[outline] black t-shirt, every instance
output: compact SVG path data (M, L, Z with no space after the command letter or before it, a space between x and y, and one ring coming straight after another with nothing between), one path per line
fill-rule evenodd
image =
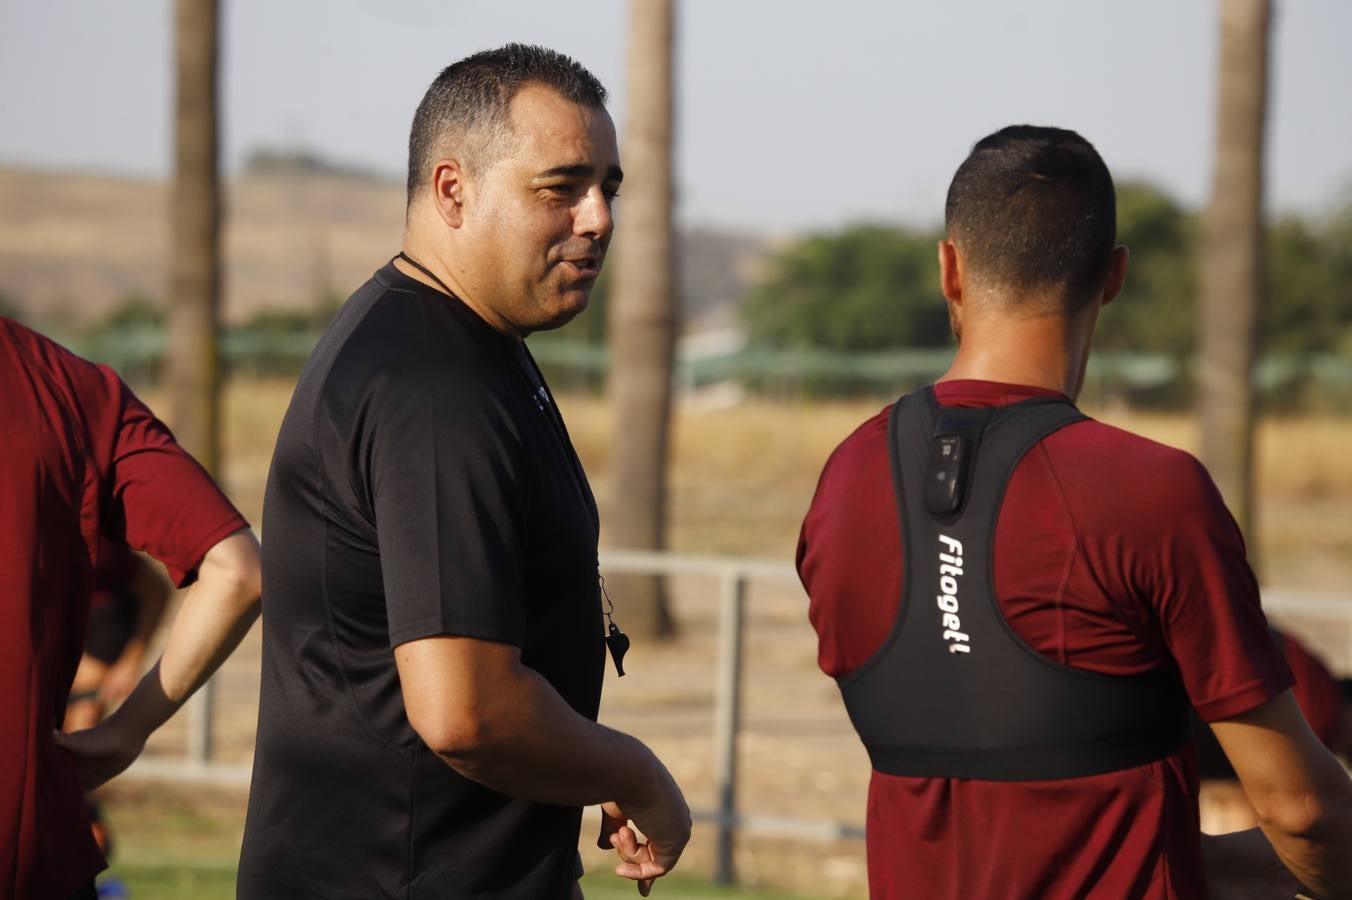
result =
M597 567L598 516L593 496L550 396L523 345L491 328L467 306L386 266L348 300L306 364L281 429L267 486L263 524L264 634L258 737L238 886L241 898L567 898L574 878L581 809L516 801L459 776L421 741L406 718L392 647L437 634L510 642L579 714L596 719L603 675L604 647Z

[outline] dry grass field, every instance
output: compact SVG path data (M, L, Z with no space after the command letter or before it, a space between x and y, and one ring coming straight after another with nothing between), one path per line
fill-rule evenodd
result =
M876 401L821 403L749 402L722 409L682 406L677 413L673 453L672 549L680 552L792 559L800 520L809 503L823 462L838 442L885 403ZM1352 506L1352 419L1295 418L1267 420L1260 429L1258 486L1260 518L1258 541L1266 584L1330 592L1352 584ZM234 383L226 394L225 481L233 497L252 521L258 521L269 458L276 433L290 396L290 383L279 381ZM607 477L614 423L609 408L601 398L580 395L560 397L560 405L604 512L610 503ZM1191 452L1198 444L1195 421L1188 416L1091 409L1087 412L1106 422Z
M155 180L0 166L0 287L0 291L43 322L55 320L79 325L105 314L134 294L163 301L168 275L168 185ZM404 190L398 183L316 176L248 176L225 185L223 309L227 321L241 322L260 309L317 302L333 286L346 288L364 281L396 251L403 224Z
M756 556L788 561L821 464L838 441L884 404L876 401L817 405L751 402L729 409L680 408L675 435L671 522L674 550L702 554ZM816 669L814 639L799 589L754 584L748 602L739 799L742 810L763 814L862 823L869 764L844 715L835 686ZM1266 423L1261 438L1262 545L1268 583L1326 593L1343 588L1352 573L1352 471L1344 464L1352 443L1352 421L1291 420ZM667 761L697 809L714 806L712 710L718 588L709 579L676 578L672 593L682 636L672 644L637 644L626 664L631 674L621 681L608 674L602 720L642 737ZM743 838L738 843L737 866L746 883L834 896L866 896L862 843ZM271 446L290 394L288 383L234 383L226 394L225 484L247 515L258 520ZM174 791L161 795L189 833L167 842L156 834L126 843L127 860L144 862L180 852L229 861L238 846L242 825L243 793L209 794L205 806ZM260 649L256 630L218 676L218 757L241 764L251 759ZM605 404L595 397L565 396L559 401L604 510L611 504L607 476L614 422ZM1098 417L1184 448L1196 445L1193 424L1183 417L1110 411ZM712 829L700 825L683 867L691 875L706 875L712 866ZM181 754L186 729L180 716L151 741L152 755ZM144 808L146 800L131 787L114 792L113 814ZM591 871L604 870L604 856L590 846L591 819L584 829L583 852ZM1311 621L1332 646L1348 647L1347 634ZM192 837L194 821L209 838Z

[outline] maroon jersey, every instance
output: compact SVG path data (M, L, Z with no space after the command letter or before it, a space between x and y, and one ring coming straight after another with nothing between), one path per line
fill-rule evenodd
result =
M164 563L177 584L186 584L208 548L247 524L194 461L110 369L83 360L19 324L0 317L0 591L0 897L66 897L88 884L105 864L94 842L74 760L53 741L79 660L102 534L153 555Z
M1292 685L1292 676L1270 637L1239 532L1203 467L1192 456L1092 420L1068 425L1037 444L1013 471L996 526L993 579L1002 614L1023 642L1061 664L1110 675L1131 675L1166 666L1178 672L1195 707L1209 721L1252 710ZM871 775L867 816L867 851L871 893L876 898L1045 898L1105 896L1162 898L1207 896L1200 858L1196 768L1189 749L1140 767L1076 779L1012 782ZM892 488L886 408L849 436L828 460L800 535L797 567L810 598L810 618L819 636L819 666L833 678L849 674L879 651L897 616L903 586L901 530ZM936 384L937 399L943 406L987 408L1055 394L1038 388L974 381Z

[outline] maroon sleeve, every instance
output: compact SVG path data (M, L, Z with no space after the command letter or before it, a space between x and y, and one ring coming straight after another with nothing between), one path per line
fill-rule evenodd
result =
M1191 701L1204 721L1215 721L1253 710L1292 685L1293 677L1272 638L1260 603L1258 585L1247 560L1242 536L1207 472L1192 456L1172 450L1151 464L1149 490L1144 492L1153 511L1148 523L1138 519L1126 538L1138 547L1136 580L1155 610L1165 642L1180 670Z
M96 588L119 593L126 590L139 573L142 562L135 552L125 545L103 537L100 541L99 552L95 572Z
M801 528L796 560L799 576L809 597L809 620L818 634L818 665L829 677L840 678L867 662L883 646L899 607L903 559L899 521L895 505L887 443L887 408L880 413L866 422L837 448L824 468L816 493Z
M1341 692L1336 680L1324 664L1299 641L1288 633L1282 633L1281 645L1284 656L1295 677L1294 696L1311 728L1322 743L1331 748L1335 746L1339 736L1342 709Z
M194 580L198 565L212 545L249 525L197 462L177 444L168 428L149 411L111 369L98 365L77 381L94 436L107 467L103 474L102 530L108 537L149 553L165 565L175 585L182 587Z

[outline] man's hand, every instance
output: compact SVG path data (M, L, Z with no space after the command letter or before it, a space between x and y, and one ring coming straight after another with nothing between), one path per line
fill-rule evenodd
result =
M87 791L94 790L125 770L140 754L144 748L146 737L142 734L131 734L116 721L106 721L92 728L69 734L56 731L55 740L58 745L70 751L76 758L82 787Z
M614 871L619 876L637 881L640 895L645 897L649 895L655 879L667 874L676 864L690 837L691 819L689 808L679 788L664 766L654 757L652 790L649 796L637 801L626 801L623 809L617 801L601 804L602 821L597 845L603 849L614 848L621 861ZM631 822L647 837L647 842L640 842Z
M394 651L408 721L427 746L461 775L505 795L539 803L578 806L601 804L605 822L599 846L618 849L622 861L615 873L638 882L645 897L653 881L674 867L690 836L690 812L681 791L660 761L640 741L591 721L574 710L540 674L522 663L520 649L510 644L459 636L439 635L399 644ZM629 821L647 838L642 845Z

